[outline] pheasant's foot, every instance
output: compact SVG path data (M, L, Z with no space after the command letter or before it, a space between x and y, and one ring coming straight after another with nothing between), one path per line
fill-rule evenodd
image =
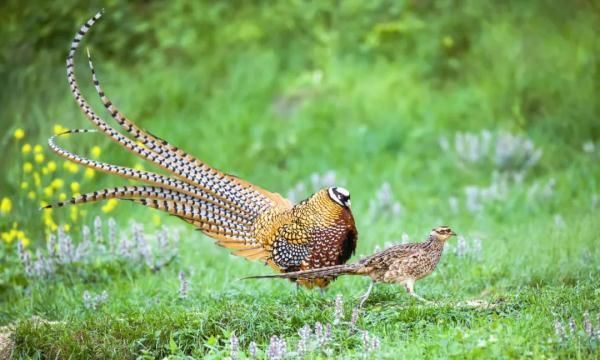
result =
M436 303L432 301L426 299L413 292L409 294L414 297L416 299L426 304L431 305L436 305Z
M373 288L375 282L371 281L369 286L367 290L363 295L358 298L359 301L360 299L359 306L357 307L361 308L363 308L362 307L368 298Z

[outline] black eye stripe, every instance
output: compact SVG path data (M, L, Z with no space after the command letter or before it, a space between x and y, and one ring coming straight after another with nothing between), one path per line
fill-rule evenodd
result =
M341 193L337 190L337 188L333 190L333 191L338 198L341 199L345 200L350 199L350 197L349 195L347 196Z

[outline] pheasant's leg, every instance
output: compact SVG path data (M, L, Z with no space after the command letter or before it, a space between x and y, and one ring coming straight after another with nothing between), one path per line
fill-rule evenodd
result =
M369 286L367 290L359 299L360 299L359 308L361 308L366 301L370 294L372 290L374 285L374 281L371 281Z
M412 280L408 280L405 282L405 286L406 288L408 293L415 298L423 302L428 304L432 304L432 302L423 298L417 294L415 293L414 288L415 280L411 279Z

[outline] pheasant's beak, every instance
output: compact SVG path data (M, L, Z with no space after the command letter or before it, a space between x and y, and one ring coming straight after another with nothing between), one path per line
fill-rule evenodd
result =
M457 236L457 234L453 231L451 231L450 234L450 236Z

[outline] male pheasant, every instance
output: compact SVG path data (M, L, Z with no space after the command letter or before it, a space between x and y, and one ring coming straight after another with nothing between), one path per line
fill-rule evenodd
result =
M414 292L414 285L416 281L425 277L432 273L436 267L441 257L445 242L452 236L457 235L446 225L432 229L427 240L425 242L396 245L364 258L353 264L347 264L275 275L267 275L247 277L246 279L261 278L281 278L309 280L316 278L335 278L341 275L356 275L369 276L372 280L367 291L361 298L360 307L365 302L376 282L403 284L410 295L422 301L428 302Z
M50 138L49 145L54 152L71 161L97 170L146 183L146 185L118 187L91 192L51 205L46 208L111 199L125 199L172 214L195 226L205 234L215 239L218 245L234 250L234 254L254 260L262 260L276 270L282 272L304 270L345 263L355 251L357 240L357 232L350 206L350 194L345 188L333 187L320 190L305 200L295 205L278 194L270 192L241 179L215 169L165 141L140 128L124 116L106 96L96 75L89 52L88 57L93 82L101 100L113 119L135 139L125 136L113 128L96 114L81 93L74 74L74 56L83 37L102 15L100 11L82 26L73 39L66 63L67 76L73 96L86 117L104 134L134 154L170 173L172 177L146 171L132 169L91 160L67 151L56 144L56 137L61 135L92 132L96 130L70 130ZM331 277L322 279L318 278L298 281L302 285L324 287L329 284Z

